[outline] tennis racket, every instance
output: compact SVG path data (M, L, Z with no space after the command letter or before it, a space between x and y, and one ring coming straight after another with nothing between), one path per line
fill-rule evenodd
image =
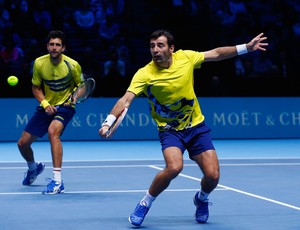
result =
M68 98L63 104L63 105L68 104L74 105L80 103L84 101L89 97L91 96L95 88L96 84L95 80L92 78L87 78L78 86L74 88L74 89Z
M115 132L119 126L122 122L127 113L128 109L129 108L124 108L124 109L117 119L116 120L107 131L106 134L106 138L111 138L111 137Z

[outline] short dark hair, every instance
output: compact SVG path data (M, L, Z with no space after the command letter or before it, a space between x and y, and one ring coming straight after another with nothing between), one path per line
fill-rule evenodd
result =
M174 37L171 33L170 31L161 29L162 30L157 30L153 32L150 36L150 40L152 39L156 39L160 37L161 36L165 36L167 38L168 46L170 46L174 45Z
M47 37L47 43L49 43L50 39L54 39L57 38L61 39L63 47L65 44L66 40L66 36L62 31L56 30L52 30L54 31L50 31Z

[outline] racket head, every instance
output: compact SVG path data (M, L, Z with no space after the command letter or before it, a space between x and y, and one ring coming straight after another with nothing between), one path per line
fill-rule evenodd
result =
M116 120L111 126L106 133L106 138L111 138L112 136L120 125L125 117L127 113L128 109L129 108L124 108L124 109L117 119Z
M92 95L92 94L95 89L96 84L94 79L92 78L88 78L83 82L72 92L70 100L71 100L71 103L76 104L83 102L85 100Z

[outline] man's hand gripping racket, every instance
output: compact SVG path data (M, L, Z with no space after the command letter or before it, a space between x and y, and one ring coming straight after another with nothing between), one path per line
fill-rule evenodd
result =
M114 122L109 128L106 132L105 135L106 138L111 138L111 137L115 132L122 122L126 115L128 110L128 108L124 108L124 109L117 119Z

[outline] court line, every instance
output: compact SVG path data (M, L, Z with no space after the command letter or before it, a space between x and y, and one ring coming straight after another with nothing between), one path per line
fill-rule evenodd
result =
M218 184L219 187L236 192L242 194L246 195L259 199L267 201L273 203L277 204L294 209L300 211L300 207L295 206L282 202L265 197L254 194L230 187L224 185ZM190 176L180 173L179 176L194 180L199 181L201 181L201 179L194 177ZM150 165L151 168L159 170L163 170L164 169L153 165Z
M224 164L220 164L220 166L299 166L300 164L300 163L224 163L226 164L222 163Z
M87 165L79 166L81 165L75 166L63 166L64 169L76 169L95 168L122 168L141 167L149 167L149 164L141 164L137 165L93 165ZM221 163L220 166L299 166L300 164L300 163L225 163ZM14 170L19 169L26 170L28 166L6 166L4 167L0 167L0 170ZM196 164L185 164L185 167L191 167L197 166ZM164 166L164 164L156 164L156 166ZM44 168L52 168L52 166L47 166Z
M219 184L217 186L225 190L229 190L242 194L256 198L277 204L294 209L299 210L300 210L300 207L295 206L275 200L244 191L223 185ZM122 167L149 167L158 170L163 170L163 168L153 165L113 165L107 166L64 166L64 168L101 168ZM124 192L136 192L147 191L145 190L117 190L115 191L80 191L66 192L69 193L93 193ZM249 165L253 166L254 165L272 165L270 166L277 165L300 165L297 163L261 163L249 164L245 164L241 163L243 164L227 164L225 165L233 166L237 166L241 165L242 166ZM21 192L19 193L0 193L0 195L8 195L29 194L42 194L39 192ZM183 177L197 181L201 182L201 179L184 174L180 173L179 176ZM2 168L3 170L12 169L23 169L27 167L0 167L0 171ZM167 191L189 191L187 190L164 190ZM195 164L190 164L187 166L195 166ZM191 190L195 192L195 189ZM49 167L47 168L51 168L53 167Z
M104 165L102 166L63 166L63 169L81 169L98 168L123 168L144 167L149 167L149 165ZM22 167L16 166L12 166L10 167L0 167L0 170L14 170L19 169L26 170L29 168L26 166L20 166ZM50 166L47 166L44 168L48 169L52 169L54 167Z
M91 190L73 191L68 191L70 190L66 191L62 194L59 195L68 194L88 194L107 193L144 193L148 190ZM3 195L40 195L43 193L41 192L0 192L0 196ZM167 189L163 192L184 192L195 191L199 191L199 189L197 188L194 188L190 189ZM226 190L228 189L220 188L218 189L215 190ZM45 196L47 196L46 194Z
M100 160L102 159L92 160L87 160L83 159L77 160L64 160L65 163L91 162L119 162L138 161L163 161L163 159L161 158L135 158L131 159L106 159ZM245 161L252 160L296 160L300 160L300 157L273 157L267 158L269 157L253 158L249 157L237 158L223 158L219 157L219 160L222 161L229 161L236 160L240 161L241 160ZM9 161L0 161L0 164L13 163L22 163L26 164L27 163L22 160L15 160L17 161L11 160L7 160ZM50 160L44 160L41 162L46 163L52 163L52 161ZM191 160L187 157L184 157L185 162L186 161L190 161Z

